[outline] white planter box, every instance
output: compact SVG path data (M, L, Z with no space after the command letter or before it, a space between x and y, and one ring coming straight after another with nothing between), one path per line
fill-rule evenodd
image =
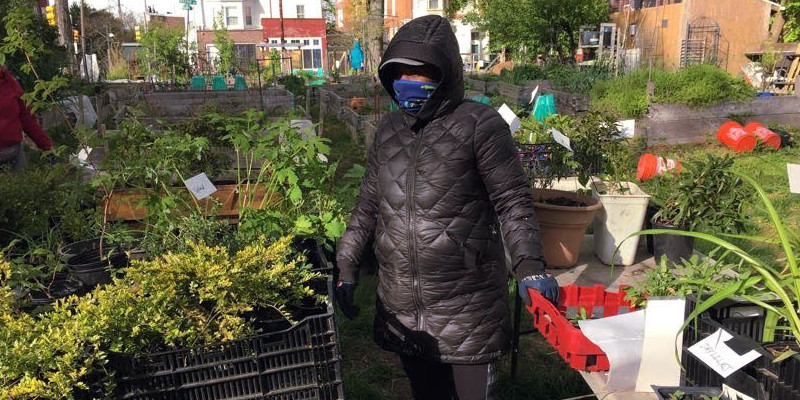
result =
M623 194L608 192L608 186L602 181L595 179L592 185L592 196L598 198L604 207L596 213L593 223L595 253L603 263L609 265L613 264L626 266L634 263L638 246L639 236L626 240L631 234L641 230L645 219L646 211L650 196L642 191L636 184L624 181L623 186L629 189ZM619 246L619 251L613 256Z

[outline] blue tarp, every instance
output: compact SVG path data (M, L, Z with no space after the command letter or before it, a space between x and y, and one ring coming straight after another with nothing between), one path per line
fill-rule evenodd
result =
M363 68L363 52L360 43L358 39L356 39L350 53L350 60L352 69L359 70Z

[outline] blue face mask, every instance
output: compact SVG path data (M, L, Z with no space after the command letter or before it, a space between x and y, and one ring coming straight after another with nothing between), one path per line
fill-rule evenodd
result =
M438 83L421 82L419 81L398 79L394 81L393 86L395 92L395 96L399 107L411 115L416 115L422 107L425 102L430 98L437 87Z

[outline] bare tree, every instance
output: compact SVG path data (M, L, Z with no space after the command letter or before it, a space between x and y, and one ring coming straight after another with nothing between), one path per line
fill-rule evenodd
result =
M368 61L366 69L377 75L377 70L383 51L384 27L384 17L383 0L369 0L368 7L368 11L366 28L364 34L364 39L366 50L366 54L365 61Z

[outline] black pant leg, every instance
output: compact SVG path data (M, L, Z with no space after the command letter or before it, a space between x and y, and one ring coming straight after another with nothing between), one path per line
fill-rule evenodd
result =
M494 400L499 399L497 391L498 362L493 363L472 365L456 364L452 365L453 380L458 400Z
M451 365L442 363L424 360L412 357L401 356L402 365L410 381L413 395L415 400L450 400L454 398L455 394L455 389L453 383L453 370Z

